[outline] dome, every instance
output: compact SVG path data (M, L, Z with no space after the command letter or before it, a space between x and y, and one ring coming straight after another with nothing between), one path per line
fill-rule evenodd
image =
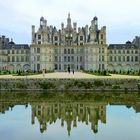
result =
M13 39L11 39L11 41L7 44L12 45L16 44L15 43L14 44Z
M97 20L98 20L98 18L96 16L92 19Z
M127 41L126 44L131 44L131 41Z
M40 19L40 21L43 21L44 19L43 15Z

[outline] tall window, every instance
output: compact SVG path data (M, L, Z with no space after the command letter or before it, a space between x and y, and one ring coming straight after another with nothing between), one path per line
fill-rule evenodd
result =
M102 56L102 61L104 61L104 56Z
M64 50L64 54L67 54L67 50L65 48Z
M125 63L125 56L123 56L123 60Z
M12 62L15 62L15 58L16 57L12 56Z
M71 49L71 54L74 54L74 49Z
M121 56L118 56L118 61L121 62Z
M127 62L131 61L130 60L128 55L127 58Z
M68 62L70 62L70 56L68 56Z
M110 62L112 62L112 56L110 56Z
M65 55L64 58L64 62L68 61L67 60Z
M68 54L70 54L70 49L68 49Z
M138 62L138 56L135 56L135 61Z
M37 48L37 53L40 53L40 48Z
M101 35L101 39L105 38L104 37L102 33Z
M80 41L83 41L83 36L80 36Z
M55 41L58 41L58 37L56 35L55 37Z
M12 50L12 54L14 54L14 50Z
M133 56L131 56L131 62L133 62Z
M80 56L80 62L82 62L82 56Z
M38 35L38 40L42 39L41 38L41 35Z

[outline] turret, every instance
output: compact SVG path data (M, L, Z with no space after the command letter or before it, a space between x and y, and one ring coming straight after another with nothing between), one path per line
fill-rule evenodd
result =
M61 29L64 30L64 23L62 21L61 25Z
M35 41L35 27L36 26L32 25L32 43L36 42Z
M75 22L74 21L73 26L74 31L77 31L77 23Z
M91 22L91 28L96 31L98 30L98 18L95 16Z

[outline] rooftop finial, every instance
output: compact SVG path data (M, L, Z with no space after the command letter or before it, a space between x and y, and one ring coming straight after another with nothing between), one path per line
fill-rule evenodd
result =
M70 18L70 11L68 14L68 18Z

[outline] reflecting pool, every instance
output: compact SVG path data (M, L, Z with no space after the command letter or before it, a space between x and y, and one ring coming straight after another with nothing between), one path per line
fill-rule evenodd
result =
M99 140L140 140L140 94L134 93L127 94L125 93L0 93L0 140L90 140L94 139Z

